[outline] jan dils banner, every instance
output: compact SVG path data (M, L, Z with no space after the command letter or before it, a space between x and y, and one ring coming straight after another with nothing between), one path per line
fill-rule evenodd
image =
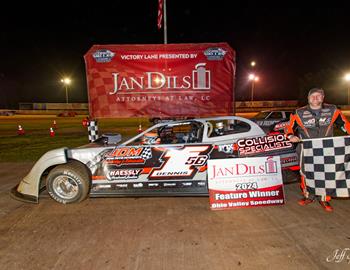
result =
M284 196L280 162L280 156L274 156L272 157L263 157L228 159L216 159L208 161L208 178L210 206L212 210L220 210L233 208L278 205L284 204Z
M227 43L201 43L199 44L169 44L147 45L94 45L85 55L86 71L88 90L90 115L95 118L104 117L136 117L141 116L164 117L182 117L214 115L224 115L233 114L235 66L235 52Z

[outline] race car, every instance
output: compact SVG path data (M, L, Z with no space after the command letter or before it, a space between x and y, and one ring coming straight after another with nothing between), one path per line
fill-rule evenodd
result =
M269 132L275 130L283 130L279 127L278 123L288 123L290 116L293 112L292 111L280 110L281 111L273 110L266 110L260 112L252 118L249 120L251 120L257 123L265 132Z
M56 201L63 204L80 202L89 196L94 197L119 196L203 196L208 195L207 168L207 160L212 159L224 159L257 156L269 156L280 155L281 163L285 178L287 172L299 169L294 145L287 140L283 134L266 136L265 132L255 123L245 118L234 116L226 117L200 118L196 119L159 123L130 139L122 143L120 134L114 135L103 135L92 143L74 149L62 148L49 151L38 160L29 173L17 186L12 189L11 194L14 198L29 202L38 203L40 192L46 189L51 197Z

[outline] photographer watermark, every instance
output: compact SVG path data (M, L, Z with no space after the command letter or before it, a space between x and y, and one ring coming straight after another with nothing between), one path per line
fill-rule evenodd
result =
M339 263L343 262L343 261L348 263L349 265L350 263L350 248L342 248L344 249L339 248L334 250L331 255L329 255L326 259L327 262L332 262Z

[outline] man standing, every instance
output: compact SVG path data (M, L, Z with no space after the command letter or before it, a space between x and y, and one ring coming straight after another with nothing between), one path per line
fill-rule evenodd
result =
M324 94L324 90L320 88L312 88L308 94L308 105L297 109L295 113L291 115L289 124L285 130L286 135L289 140L294 143L299 143L303 139L308 139L328 137L333 137L333 128L334 124L350 135L350 124L340 110L335 105L323 103L325 95ZM313 202L316 196L310 193L306 185L304 176L301 176L301 182L300 186L305 197L297 202L303 206ZM328 196L317 197L317 198L321 206L327 211L331 212L333 209L329 202L331 198ZM297 148L298 155L301 155L300 144ZM303 167L301 163L301 170Z

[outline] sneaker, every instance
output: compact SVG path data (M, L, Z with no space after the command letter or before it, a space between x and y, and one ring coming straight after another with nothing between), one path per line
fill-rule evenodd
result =
M304 198L298 201L298 203L299 205L304 206L309 204L313 202L315 200L307 198Z
M331 206L329 202L325 201L319 201L320 205L322 206L324 210L328 212L332 212L333 211L333 207Z

